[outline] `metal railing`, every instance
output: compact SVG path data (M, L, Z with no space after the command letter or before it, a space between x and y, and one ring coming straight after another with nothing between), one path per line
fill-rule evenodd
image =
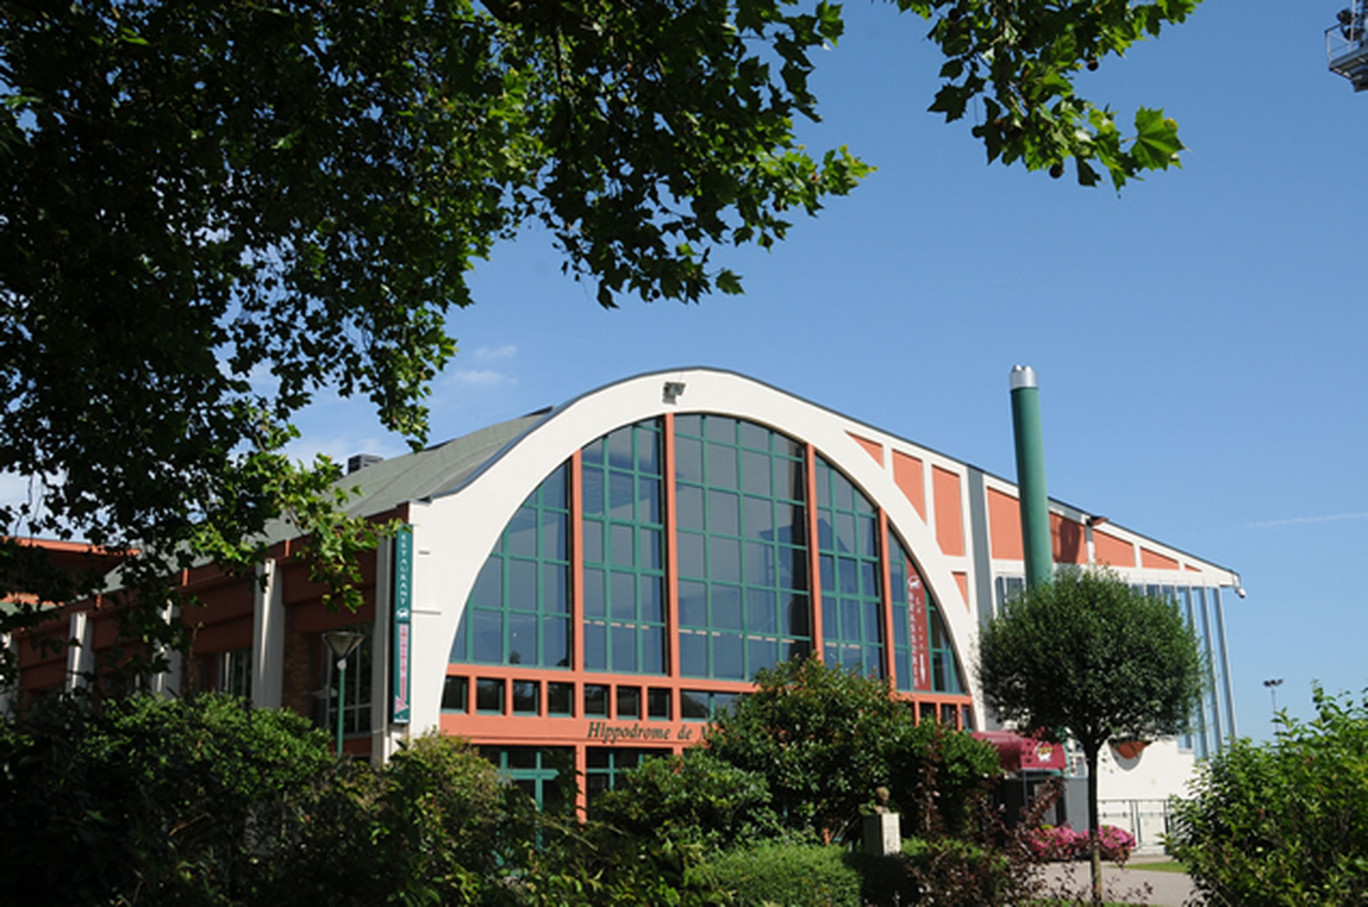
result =
M1137 849L1160 850L1164 844L1164 837L1170 831L1171 815L1168 800L1162 799L1099 800L1098 807L1099 822L1103 825L1113 825L1128 831L1137 839Z

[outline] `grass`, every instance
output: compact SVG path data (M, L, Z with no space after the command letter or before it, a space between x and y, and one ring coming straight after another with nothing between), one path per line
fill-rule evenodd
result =
M1169 860L1150 862L1138 862L1128 863L1126 868L1139 871L1153 871L1177 873L1186 873L1188 870L1186 865L1178 861Z

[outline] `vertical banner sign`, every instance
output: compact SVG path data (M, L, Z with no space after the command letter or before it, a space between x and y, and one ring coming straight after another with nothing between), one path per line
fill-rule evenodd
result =
M927 612L925 590L921 579L914 566L908 561L907 568L907 590L909 633L913 666L913 688L917 690L930 690L931 686Z
M404 526L393 539L392 573L393 581L391 600L392 608L391 638L392 642L391 719L394 723L410 723L411 636L413 539L411 526Z

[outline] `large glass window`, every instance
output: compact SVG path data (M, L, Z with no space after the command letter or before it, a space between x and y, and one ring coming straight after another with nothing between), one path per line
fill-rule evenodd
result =
M679 641L681 676L749 680L761 669L811 652L811 636L807 552L804 449L790 438L757 424L722 416L687 415L675 418L675 463L679 581Z
M570 640L568 469L564 464L552 472L518 509L485 563L468 600L451 653L452 662L495 664L521 664L542 667L569 667Z
M818 542L822 591L823 657L828 664L839 665L863 675L884 676L880 551L877 516L871 503L847 478L819 456L816 463Z
M584 599L584 667L588 670L628 673L663 674L666 670L666 616L662 445L659 420L650 420L616 430L585 447L581 453Z
M481 747L480 754L493 763L505 777L534 800L539 808L555 810L562 807L566 801L566 789L560 780L563 773L568 777L574 776L574 753L572 749L549 747Z
M345 629L364 634L366 638L348 656L345 663L345 692L342 717L343 733L347 736L370 733L372 679L371 665L372 649L369 624L360 624ZM316 639L318 661L323 689L319 691L323 708L317 718L319 725L333 734L337 728L339 696L342 678L337 669L337 658L321 634Z

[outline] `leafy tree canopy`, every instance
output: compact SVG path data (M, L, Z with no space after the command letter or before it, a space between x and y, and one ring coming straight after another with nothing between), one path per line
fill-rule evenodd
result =
M707 752L716 759L765 778L775 811L791 830L826 839L839 839L853 833L862 810L874 805L877 787L889 788L893 804L905 814L909 828L919 833L931 831L928 814L939 811L939 818L956 830L964 829L970 805L984 778L1000 773L998 753L990 746L932 721L917 723L910 705L895 698L887 681L862 677L812 658L786 662L756 674L757 689L716 719L706 738Z
M6 414L0 468L32 482L29 501L0 510L0 528L13 535L80 537L115 551L137 550L123 582L152 589L174 568L202 555L244 564L261 555L252 540L282 512L315 540L314 559L345 590L349 560L375 536L338 515L329 462L299 468L282 455L294 415L323 387L370 398L387 428L423 443L428 383L456 350L443 325L449 308L471 303L466 272L527 223L547 227L573 276L592 281L604 306L625 295L693 301L710 291L740 292L739 276L712 260L717 247L782 240L795 210L814 214L828 196L849 192L869 167L842 148L811 155L795 141L795 120L817 118L810 53L842 35L840 7L821 0L423 0L79 0L4 4L0 14L0 408ZM1143 108L1126 138L1111 112L1075 95L1074 76L1190 13L1198 0L898 0L896 7L931 22L930 36L947 58L932 109L956 120L980 97L986 116L974 129L991 159L1059 172L1070 158L1085 185L1106 174L1116 187L1145 170L1168 167L1181 149L1174 122ZM11 545L0 558L4 586L58 599L76 592L21 570L22 554ZM34 619L32 607L0 618L0 630Z
M1214 903L1252 905L1333 905L1363 903L1368 899L1368 699L1334 698L1318 688L1313 692L1317 716L1307 723L1281 713L1274 719L1278 727L1274 741L1258 743L1243 738L1201 766L1189 798L1176 803L1176 830L1171 843L1175 856L1185 862L1198 888Z
M1006 603L1001 614L989 622L980 634L978 673L984 697L1002 719L1024 729L1072 735L1082 748L1087 762L1090 828L1097 830L1097 760L1105 742L1118 738L1150 739L1184 730L1201 697L1203 664L1196 638L1173 602L1140 593L1106 570L1065 570ZM1094 901L1100 904L1100 859L1096 837L1092 836Z

